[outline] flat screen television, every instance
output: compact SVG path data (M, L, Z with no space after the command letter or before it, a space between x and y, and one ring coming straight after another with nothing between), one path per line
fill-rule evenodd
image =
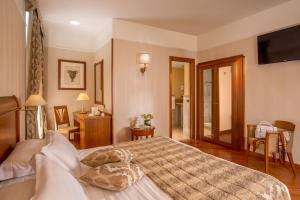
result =
M290 61L295 60L300 60L300 25L266 34L257 37L258 47L258 64L266 64L282 62Z

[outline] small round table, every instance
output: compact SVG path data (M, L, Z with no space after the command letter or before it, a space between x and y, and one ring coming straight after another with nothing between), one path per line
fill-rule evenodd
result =
M139 137L141 137L145 136L147 139L149 135L150 136L153 137L154 135L154 133L155 127L153 126L150 127L144 127L138 128L130 127L131 133L131 139L133 142L135 138L137 141Z

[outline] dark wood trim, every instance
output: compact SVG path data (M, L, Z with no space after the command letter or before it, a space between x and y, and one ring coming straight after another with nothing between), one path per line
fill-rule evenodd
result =
M20 107L19 102L16 96L7 96L3 97L0 97L0 163L4 161L12 151L16 144L20 139L20 113L19 115Z
M102 60L94 64L94 100L95 104L98 104L105 105L104 102L104 79L103 81L104 75L103 77L104 69L104 61L102 58ZM102 97L101 101L97 101L96 96L97 93L96 88L96 77L97 77L96 73L96 69L97 65L100 65L101 77L101 85Z
M197 64L197 105L197 110L196 114L198 122L196 126L196 138L199 139L227 146L229 145L223 142L203 137L204 122L203 109L204 102L203 97L203 70L209 68L213 69L213 73L217 73L216 69L229 65L232 66L232 142L231 147L237 150L241 150L244 149L244 114L245 107L244 68L244 57L245 56L241 55L234 56L205 62ZM213 99L217 98L218 92L218 84L215 86L213 86ZM214 126L213 131L218 139L218 127ZM213 114L218 118L218 109L213 109ZM215 123L219 120L214 118ZM215 83L218 83L218 80L214 80ZM214 79L218 77L213 75Z
M182 57L170 56L169 59L169 137L172 138L172 61L183 62L189 63L190 65L189 71L190 85L190 139L195 139L195 59Z
M114 75L113 77L114 69L114 40L112 37L111 42L111 110L112 108L111 113L112 117L111 122L112 123L111 126L111 143L114 144Z
M59 59L58 62L58 90L86 90L86 62L84 61L77 61L71 60ZM84 87L82 88L62 88L61 85L61 62L65 62L78 63L84 64Z
M241 58L243 58L246 56L242 55L237 55L235 56L234 56L223 58L218 59L204 62L198 63L197 68L199 65L203 68L204 67L208 67L212 65L224 65L224 63L231 63Z
M229 130L220 131L219 135L231 134L232 130L231 129Z

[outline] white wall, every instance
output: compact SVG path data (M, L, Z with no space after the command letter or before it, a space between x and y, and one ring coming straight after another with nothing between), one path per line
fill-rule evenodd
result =
M113 88L114 96L114 114L113 118L114 122L114 142L116 143L130 140L130 133L128 129L131 118L144 113L151 113L155 116L153 122L156 127L155 135L169 136L169 56L177 56L195 58L196 56L196 52L164 47L153 45L116 39L114 39L114 68L113 72L114 80ZM144 51L151 53L151 63L144 75L142 75L137 64L137 54Z
M47 48L48 57L47 76L47 104L46 109L47 107L48 121L48 128L54 129L54 113L53 106L58 105L67 105L71 124L73 124L73 112L81 110L81 102L75 101L80 92L85 92L80 90L58 90L58 59L74 60L79 61L86 61L86 86L87 90L86 91L91 100L85 103L85 109L90 111L90 106L93 105L94 101L94 57L93 53L82 52L63 49L53 48Z
M2 0L0 2L0 22L1 26L0 31L0 96L5 96L16 95L19 99L22 105L25 100L25 22L24 17L25 11L23 2L20 1ZM21 140L25 139L24 120L24 113L21 113Z

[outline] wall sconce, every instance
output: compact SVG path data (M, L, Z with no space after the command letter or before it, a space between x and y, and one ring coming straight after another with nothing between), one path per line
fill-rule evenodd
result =
M138 54L138 64L143 66L140 67L140 70L142 74L143 76L146 70L147 64L150 64L151 58L150 59L150 54L148 53L142 53Z

